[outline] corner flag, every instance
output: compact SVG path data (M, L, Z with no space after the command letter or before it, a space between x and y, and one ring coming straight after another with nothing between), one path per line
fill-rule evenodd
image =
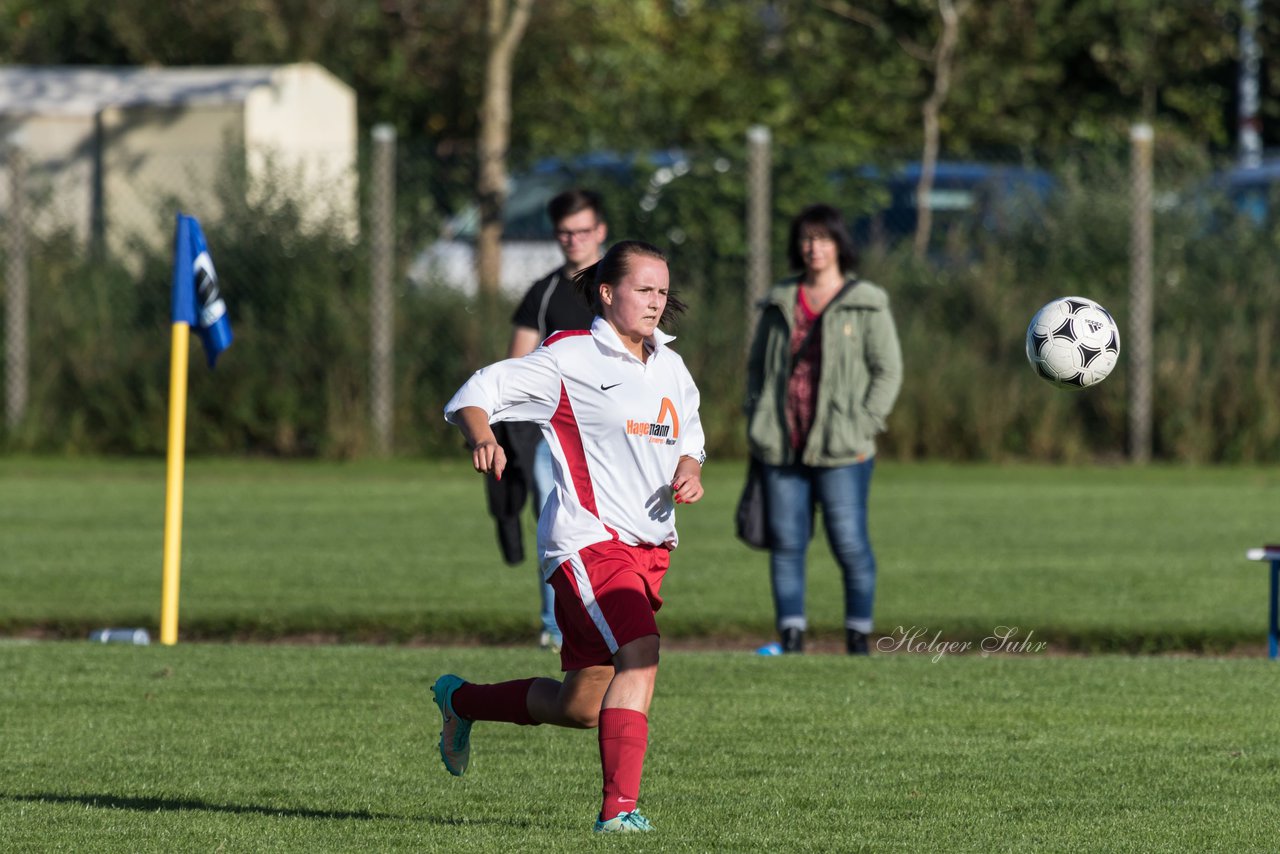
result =
M177 220L172 295L172 322L195 326L202 340L210 368L214 367L218 355L232 343L233 337L226 310L217 285L217 276L200 225L195 218L178 213Z
M177 641L184 463L185 459L185 424L190 327L195 326L202 340L209 367L213 368L219 354L231 345L233 338L225 306L218 289L216 273L199 224L195 218L178 213L177 218L171 304L171 361L168 451L161 625L160 638L164 645L174 645Z

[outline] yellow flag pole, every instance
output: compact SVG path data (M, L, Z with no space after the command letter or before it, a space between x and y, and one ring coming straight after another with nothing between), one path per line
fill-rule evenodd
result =
M185 445L185 425L190 327L184 322L174 322L172 326L166 500L161 624L160 637L162 644L175 645L178 639L178 621Z

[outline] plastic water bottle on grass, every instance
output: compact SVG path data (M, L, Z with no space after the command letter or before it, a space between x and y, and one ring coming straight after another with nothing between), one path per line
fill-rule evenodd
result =
M124 643L136 645L148 645L150 641L149 632L143 628L104 628L90 632L89 641L103 643Z

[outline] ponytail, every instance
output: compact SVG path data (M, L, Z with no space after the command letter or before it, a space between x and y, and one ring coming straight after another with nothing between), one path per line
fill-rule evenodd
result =
M585 302L590 310L596 315L602 315L598 289L596 282L602 261L597 262L577 272L572 278L572 283L576 291Z

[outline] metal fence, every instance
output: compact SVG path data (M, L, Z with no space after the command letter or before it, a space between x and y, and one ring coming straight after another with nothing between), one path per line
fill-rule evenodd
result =
M400 141L385 126L370 133L356 173L318 183L230 149L138 157L127 176L62 169L33 151L4 150L2 181L5 449L153 454L163 446L167 305L173 216L178 209L201 218L238 337L214 373L192 372L192 452L343 456L436 453L457 443L438 418L441 404L472 369L501 355L511 304L528 284L559 262L544 204L572 184L593 186L605 195L611 238L642 237L670 250L675 285L692 305L678 344L704 388L704 415L715 451L741 454L742 357L759 297L785 270L787 219L808 201L832 201L842 208L863 251L862 273L889 288L903 336L909 376L883 450L901 458L957 458L1272 460L1280 457L1280 405L1275 402L1277 354L1269 339L1277 319L1274 206L1265 169L1251 183L1207 162L1162 159L1158 138L1045 163L975 158L941 164L928 197L920 198L911 154L855 163L838 147L779 149L766 128L744 129L740 146L712 151L596 152L552 159L514 151L498 309L476 297L469 162ZM1074 398L1037 383L1021 355L1023 328L1040 303L1073 292L1107 303L1126 331L1127 371ZM912 249L921 201L933 211L933 231L923 255Z

